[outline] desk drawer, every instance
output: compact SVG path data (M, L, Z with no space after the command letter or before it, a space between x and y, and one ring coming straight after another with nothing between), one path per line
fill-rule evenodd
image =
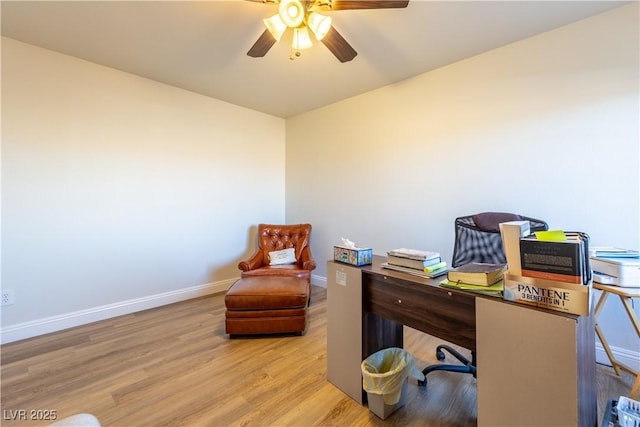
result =
M475 329L475 295L469 293L446 289L432 284L420 283L386 275L372 274L363 274L363 307L364 311L387 318L471 350L475 350L476 346Z

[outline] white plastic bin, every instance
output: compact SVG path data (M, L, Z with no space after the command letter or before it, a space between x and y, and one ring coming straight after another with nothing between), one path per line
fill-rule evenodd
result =
M367 394L369 410L382 419L385 419L395 411L403 406L406 402L408 378L410 376L418 380L424 380L424 376L421 371L416 368L411 354L403 349L394 347L381 350L369 356L362 362L361 367L363 379L363 387Z

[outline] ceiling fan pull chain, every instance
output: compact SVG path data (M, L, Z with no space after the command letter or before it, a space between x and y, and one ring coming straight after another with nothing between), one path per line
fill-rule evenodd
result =
M296 57L300 57L301 56L301 52L298 50L294 50L292 47L291 52L289 59L292 60L296 59Z
M296 38L296 43L292 43L290 56L289 59L292 60L293 60L301 55L301 53L298 49L294 48L294 45L297 45L298 33L296 32L294 32L293 37Z

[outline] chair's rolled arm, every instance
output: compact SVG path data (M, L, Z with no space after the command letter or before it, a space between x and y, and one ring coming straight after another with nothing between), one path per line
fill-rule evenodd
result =
M300 257L300 264L303 269L308 270L310 271L315 269L317 265L315 261L312 256L310 249L307 245L306 247L304 247Z
M251 258L242 261L238 263L238 268L243 271L247 271L254 270L262 266L263 259L261 250L258 250Z

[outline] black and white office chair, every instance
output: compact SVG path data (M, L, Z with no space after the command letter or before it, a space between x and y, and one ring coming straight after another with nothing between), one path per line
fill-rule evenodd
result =
M451 264L453 268L472 262L477 262L499 264L507 264L499 228L499 224L503 222L522 220L529 220L531 232L547 230L549 226L545 221L511 213L493 212L486 212L455 218L455 238L453 255ZM463 364L439 364L427 366L422 372L425 376L425 380L418 383L422 386L426 386L426 375L431 372L441 370L453 372L468 373L476 377L476 358L475 349L471 353L471 361L449 345L442 344L436 347L436 358L441 361L445 359L445 350Z

